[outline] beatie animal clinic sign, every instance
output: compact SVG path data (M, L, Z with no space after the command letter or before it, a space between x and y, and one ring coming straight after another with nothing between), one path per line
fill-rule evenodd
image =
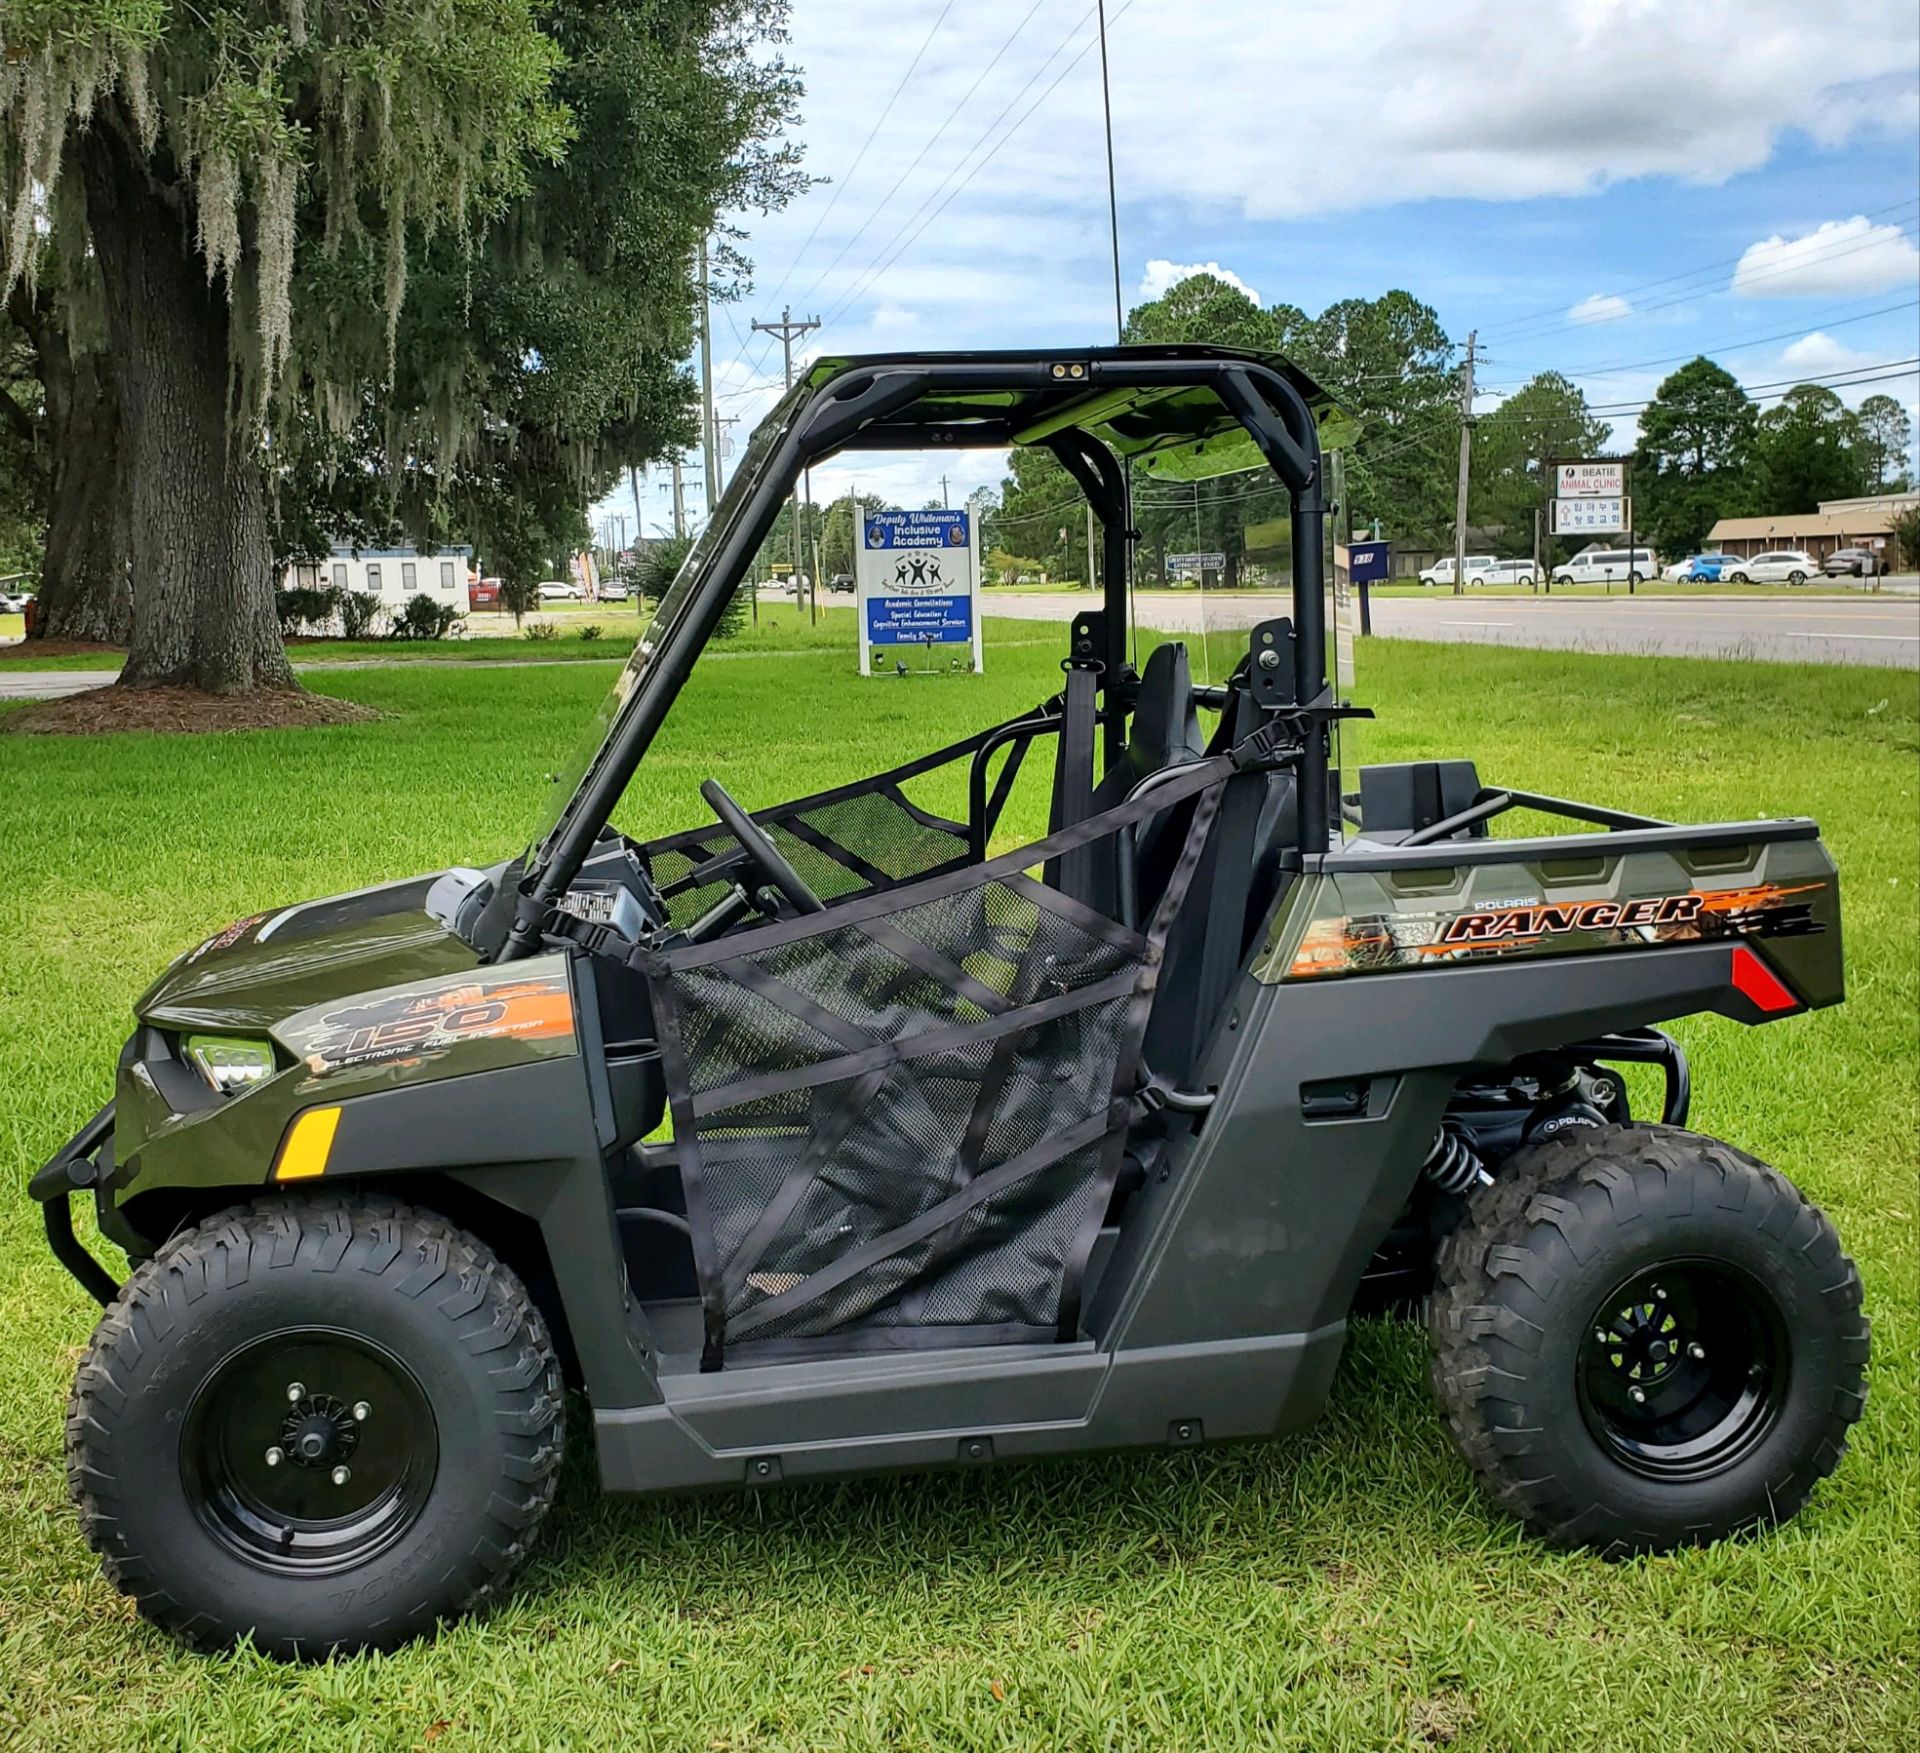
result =
M855 578L861 633L860 674L872 674L875 658L885 661L888 647L970 646L973 671L983 668L983 648L977 598L979 572L978 525L968 510L880 510L863 512L855 556Z

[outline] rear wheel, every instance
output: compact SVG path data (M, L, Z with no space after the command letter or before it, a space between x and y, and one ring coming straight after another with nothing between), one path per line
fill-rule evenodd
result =
M1804 571L1796 569L1789 572L1787 579L1789 586L1799 586L1805 584L1807 576Z
M1630 1126L1573 1130L1515 1156L1470 1202L1466 1221L1441 1246L1430 1313L1434 1386L1455 1441L1492 1497L1550 1543L1617 1554L1704 1544L1736 1530L1790 1518L1837 1463L1862 1408L1869 1341L1858 1276L1824 1216L1775 1171L1717 1141L1666 1127Z
M553 1498L563 1439L562 1379L550 1335L519 1279L474 1237L433 1214L384 1199L284 1198L226 1212L179 1236L139 1269L97 1327L74 1386L67 1427L67 1466L84 1533L108 1576L153 1621L199 1647L220 1647L250 1633L263 1650L290 1657L396 1644L484 1601L516 1570Z

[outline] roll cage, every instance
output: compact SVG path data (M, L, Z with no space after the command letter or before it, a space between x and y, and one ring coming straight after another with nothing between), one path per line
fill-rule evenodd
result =
M1197 480L1265 463L1289 493L1292 561L1291 671L1285 693L1305 731L1290 762L1299 774L1298 847L1303 856L1326 851L1337 806L1331 786L1324 590L1322 428L1338 417L1332 398L1281 356L1207 347L1106 347L1069 354L1036 351L872 356L818 362L755 433L740 471L624 672L602 734L558 814L525 860L499 961L536 953L549 912L574 882L802 471L849 449L1001 449L1038 445L1052 452L1086 495L1103 528L1104 613L1076 618L1071 662L1093 677L1106 760L1116 759L1126 735L1119 691L1126 679L1132 468L1162 479Z

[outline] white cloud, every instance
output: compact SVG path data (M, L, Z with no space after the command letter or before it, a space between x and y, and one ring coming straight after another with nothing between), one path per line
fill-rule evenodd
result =
M1776 235L1747 247L1736 266L1730 289L1737 295L1756 297L1821 297L1868 294L1910 284L1920 277L1920 251L1897 224L1876 225L1863 215L1820 224L1814 231L1792 239Z
M1788 345L1781 353L1781 363L1788 371L1823 375L1849 371L1875 362L1878 356L1847 347L1822 331L1814 331Z
M1197 274L1207 274L1240 291L1258 306L1262 301L1259 292L1216 260L1190 264L1177 264L1165 258L1153 258L1146 263L1145 272L1138 289L1138 295L1145 300L1157 299L1182 281Z
M1593 294L1575 304L1567 313L1567 320L1576 324L1589 324L1616 320L1631 314L1633 307L1625 297L1612 294Z

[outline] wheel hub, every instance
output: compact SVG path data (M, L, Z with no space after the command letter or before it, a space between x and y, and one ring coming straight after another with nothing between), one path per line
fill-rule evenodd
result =
M280 1445L295 1465L330 1468L349 1459L358 1444L358 1429L347 1406L333 1396L307 1394L286 1415L281 1426Z
M315 1328L286 1330L251 1341L214 1367L194 1395L182 1427L180 1458L183 1485L198 1517L220 1543L245 1560L282 1575L329 1574L364 1563L397 1541L418 1517L438 1473L438 1435L430 1404L413 1371L384 1348L354 1333Z
M1788 1345L1784 1323L1770 1294L1744 1272L1718 1261L1678 1260L1636 1274L1599 1302L1577 1361L1580 1407L1590 1431L1617 1462L1644 1476L1675 1481L1704 1479L1727 1470L1749 1455L1777 1419L1787 1381Z

